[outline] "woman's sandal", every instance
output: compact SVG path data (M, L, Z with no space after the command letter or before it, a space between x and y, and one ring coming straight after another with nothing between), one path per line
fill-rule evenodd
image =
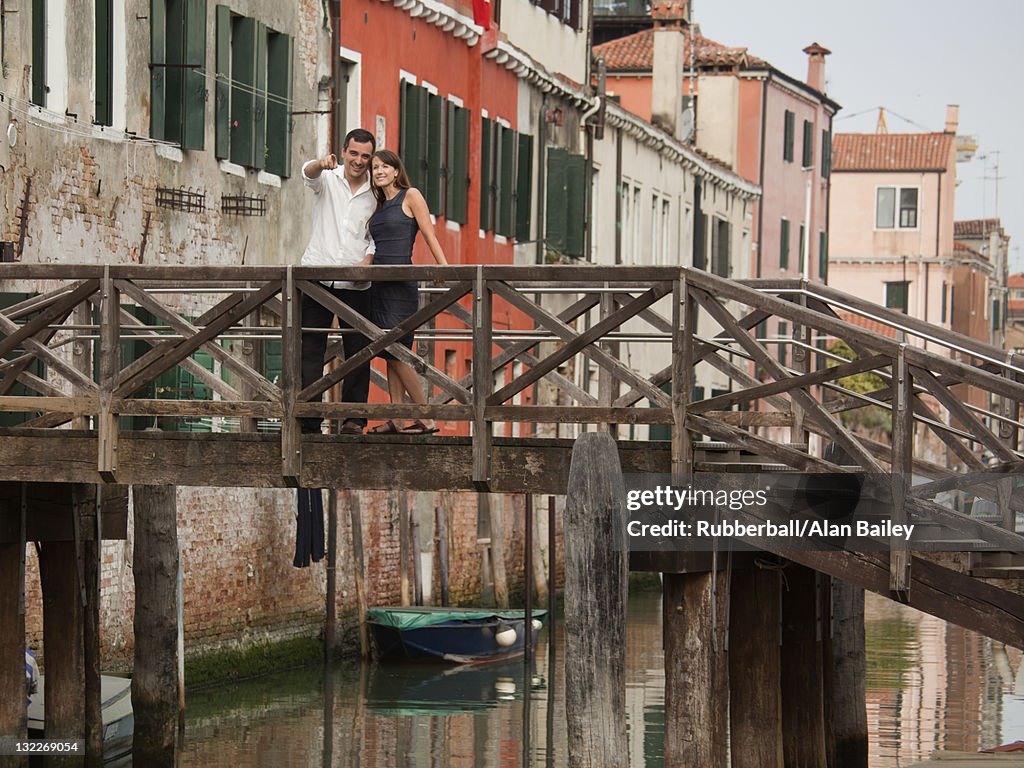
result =
M437 426L428 427L423 421L416 419L397 431L401 434L414 435L428 435L436 433L440 431Z
M387 420L387 421L368 430L366 434L397 434L401 432L395 423L391 420Z

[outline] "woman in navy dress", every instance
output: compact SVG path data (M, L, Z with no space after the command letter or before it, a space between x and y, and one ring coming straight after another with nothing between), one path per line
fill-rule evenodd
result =
M421 232L436 263L444 265L447 261L435 234L427 204L420 191L412 187L402 161L393 151L381 150L373 155L371 169L373 192L378 202L377 210L369 220L369 231L376 247L373 264L408 265L412 263L413 246L417 233ZM391 329L418 310L418 285L416 281L377 281L370 286L371 321L382 329ZM425 396L419 377L411 366L396 359L389 353L385 352L388 385L391 402L404 403L407 394L412 403L425 403ZM390 420L370 430L371 433L430 434L438 431L434 421L416 419L400 427ZM400 341L411 349L414 336L410 333Z

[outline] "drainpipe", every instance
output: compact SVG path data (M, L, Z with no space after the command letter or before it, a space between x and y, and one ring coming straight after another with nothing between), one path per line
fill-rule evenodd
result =
M601 99L595 99L594 103L580 116L580 127L584 132L585 178L585 187L584 192L586 219L584 234L584 250L583 259L591 262L592 231L593 219L592 215L593 157L594 138L593 132L586 122L601 108Z
M622 127L616 129L615 200L615 244L614 263L618 265L622 264L622 241L623 237L622 224Z
M340 84L341 74L340 60L341 4L340 0L331 0L329 8L330 12L330 46L331 76L332 80L330 117L331 121L331 151L340 155L344 138L344 106L341 102L341 89Z
M537 216L538 227L536 241L536 250L535 263L540 264L545 264L545 249L546 239L545 235L546 177L546 143L547 139L546 120L546 94L542 94L538 117L537 132L538 161Z
M764 204L765 200L764 189L765 149L767 114L767 100L768 84L771 74L769 73L768 78L762 81L761 129L758 183L761 187L762 191L758 204L757 249L755 277L762 278L763 252L764 247L763 238Z

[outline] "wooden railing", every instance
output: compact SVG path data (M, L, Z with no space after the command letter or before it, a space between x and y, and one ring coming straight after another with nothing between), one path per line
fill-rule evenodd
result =
M558 424L577 430L594 425L624 437L629 426L665 425L670 429L673 473L694 472L693 436L698 433L742 448L766 462L804 471L883 472L931 479L910 489L898 513L956 514L930 500L945 489L967 490L996 504L1003 533L1014 530L1021 503L1014 495L1011 474L1022 467L1020 403L1024 400L1024 363L1021 358L818 284L795 281L735 281L680 267L494 266L319 268L293 267L192 267L0 264L0 290L32 294L0 311L0 413L29 413L18 429L75 426L98 433L100 474L115 477L121 417L227 419L250 431L261 421L279 423L283 475L298 476L302 447L299 418L433 418L458 425L473 438L473 482L486 488L494 423L515 422L534 435L558 435ZM321 402L321 395L357 366L386 350L419 371L431 395L425 405ZM303 389L300 380L301 296L313 297L371 340L370 346ZM319 280L419 280L424 291L420 309L394 330L381 330L330 295ZM178 367L214 393L214 399L164 399L146 394L159 377ZM889 441L868 438L847 416L868 405L883 410L891 421ZM934 433L951 454L951 467L915 455L915 429ZM258 348L280 342L280 379L271 381L257 365ZM471 373L460 378L440 364L439 343L471 359ZM695 385L711 376L729 384L713 397L695 398ZM849 377L876 374L883 384L870 392L857 391ZM962 384L982 394L983 406L972 405L951 388ZM833 345L840 339L854 352L854 359L837 359ZM782 319L787 333L759 334L758 328ZM398 343L408 333L417 334L419 355ZM145 348L135 359L124 359L122 344ZM210 356L221 375L196 362L196 353ZM823 446L836 445L844 460L826 460ZM977 533L978 522L957 514L957 524ZM1009 549L1020 548L1018 536L1001 539ZM894 589L904 582L896 568ZM45 365L45 379L32 371Z

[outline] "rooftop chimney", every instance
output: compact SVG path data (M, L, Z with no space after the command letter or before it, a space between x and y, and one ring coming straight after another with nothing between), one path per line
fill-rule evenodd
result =
M816 42L802 50L808 57L808 69L806 81L810 87L822 93L825 93L825 57L832 52Z
M959 105L952 105L947 105L944 133L956 135L958 127Z
M688 0L656 0L652 4L651 14L654 21L653 47L652 100L651 106L652 122L677 138L681 138L682 78L684 59L685 29L687 25Z

